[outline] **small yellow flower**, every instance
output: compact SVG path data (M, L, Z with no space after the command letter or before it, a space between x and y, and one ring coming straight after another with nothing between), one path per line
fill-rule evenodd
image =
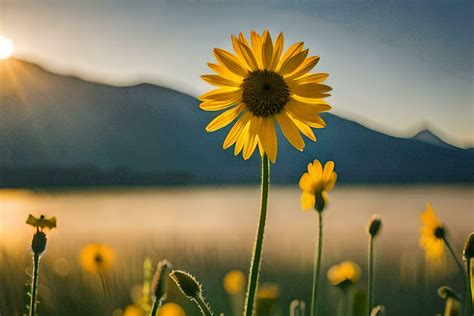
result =
M244 289L246 280L245 276L241 271L237 270L232 270L227 273L224 277L223 281L223 285L226 292L231 295L236 295L242 293L243 289Z
M123 316L144 316L145 314L145 313L142 308L139 307L135 305L128 305L124 311Z
M349 285L354 284L359 280L360 276L360 270L359 266L355 263L351 261L344 261L343 263L337 264L333 266L328 270L327 277L330 283L334 286L345 286Z
M313 162L308 164L307 171L302 176L299 181L299 186L302 191L301 200L301 205L304 210L315 208L319 211L321 211L320 206L325 204L327 199L327 192L333 188L337 179L337 175L334 171L334 162L330 161L326 162L323 168L319 160L314 160Z
M280 289L278 285L269 283L270 284L264 284L258 289L257 294L257 299L266 300L277 300L280 296Z
M28 224L32 226L41 230L45 228L51 229L56 228L57 223L56 218L57 217L46 218L43 214L42 216L41 214L39 218L37 218L30 214L27 219L26 224Z
M101 244L90 244L82 249L80 256L81 264L84 270L95 273L105 271L109 269L112 265L114 260L114 254L113 250L109 247L105 245Z
M435 261L440 259L444 252L444 244L445 230L441 222L435 213L430 203L427 203L425 211L421 215L422 226L420 240L420 246L424 249L427 260L431 261Z
M202 75L201 79L218 88L200 96L200 108L206 111L218 111L225 110L207 125L206 131L211 132L218 130L236 121L224 141L224 150L235 144L234 154L238 155L241 151L245 160L249 159L258 146L261 155L267 154L272 163L276 161L277 153L277 134L275 125L279 125L282 133L292 146L303 152L305 144L301 134L316 142L316 138L311 128L322 128L326 125L319 114L332 108L323 99L329 96L330 87L321 83L329 76L325 73L308 74L319 61L319 56L308 56L309 49L303 49L303 41L290 46L284 53L284 44L283 33L279 34L273 43L270 33L266 30L261 35L252 30L250 43L242 33L231 37L235 54L219 48L213 50L218 63L207 63L216 74Z
M186 316L186 315L184 311L181 307L181 306L175 303L169 302L171 303L167 303L160 307L160 308L158 312L158 316Z

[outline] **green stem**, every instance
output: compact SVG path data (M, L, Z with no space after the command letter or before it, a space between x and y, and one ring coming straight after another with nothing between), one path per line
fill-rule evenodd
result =
M469 316L472 315L472 298L471 277L471 259L467 259L466 262L466 272L467 270L466 277L466 290L465 295L464 314L465 316Z
M199 307L203 316L212 316L213 314L209 307L205 302L203 297L199 296L195 299L195 300Z
M317 307L318 291L320 276L320 270L322 254L323 240L323 225L322 212L318 212L319 226L318 249L315 253L313 280L312 294L311 307L311 311L310 316L316 316L318 311Z
M447 239L447 238L444 237L443 240L451 254L453 258L456 263L456 264L460 271L461 275L464 275L465 272L464 271L463 265L459 259L456 255L451 245Z
M31 288L31 292L29 310L29 316L35 316L36 314L36 299L38 282L39 268L39 263L40 255L35 253L33 256L33 265L34 263L33 270L33 278Z
M374 254L374 240L373 236L369 236L369 268L368 289L368 315L370 316L372 308L374 307L374 259L375 261Z
M268 157L265 153L262 159L261 194L261 207L256 239L254 245L249 274L249 281L246 298L244 312L244 316L252 316L254 308L255 296L258 285L259 274L261 259L263 244L264 233L267 211L267 206L269 183L269 178L270 174Z
M160 299L156 299L153 305L153 306L150 316L156 316L160 307L162 303L162 300Z

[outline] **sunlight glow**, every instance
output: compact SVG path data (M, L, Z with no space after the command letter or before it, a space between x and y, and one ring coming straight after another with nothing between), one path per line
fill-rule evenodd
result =
M12 56L13 52L13 43L8 38L1 36L0 37L0 60L3 59L7 59Z

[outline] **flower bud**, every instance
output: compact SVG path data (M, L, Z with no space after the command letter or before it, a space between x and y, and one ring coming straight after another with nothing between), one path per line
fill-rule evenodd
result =
M199 299L202 295L202 288L198 281L195 278L195 277L185 271L175 270L170 275L170 276L184 295L190 299Z
M474 258L474 232L470 234L466 240L465 243L463 251L463 259L467 261L473 258Z
M385 307L383 305L379 305L372 308L370 315L371 316L381 316L385 315Z
M167 278L168 276L167 271L172 267L170 263L166 260L163 260L158 263L156 272L155 273L153 279L152 288L152 292L155 297L156 300L161 300L165 299L167 291Z
M34 254L37 255L42 255L44 252L46 248L47 239L45 233L41 231L37 231L34 235L32 241L31 248Z
M450 288L451 287L446 286L443 286L438 289L438 294L442 299L446 300L450 298L459 301L461 300L459 295Z
M367 229L368 234L373 238L377 235L382 227L382 223L381 219L379 215L373 215L368 224Z

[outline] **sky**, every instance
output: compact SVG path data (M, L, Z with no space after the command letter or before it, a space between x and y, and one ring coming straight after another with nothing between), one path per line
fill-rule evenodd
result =
M213 61L212 47L231 48L230 34L267 29L274 35L284 30L286 44L303 41L313 55L322 57L315 71L330 73L329 83L334 89L329 100L335 114L360 122L369 127L396 136L409 137L421 129L428 128L449 142L464 147L474 147L473 58L474 1L434 0L342 1L331 0L309 1L219 1L194 1L70 0L52 1L0 0L0 34L11 39L15 46L15 57L36 63L53 72L73 75L89 80L123 86L143 82L154 83L196 96L211 88L199 79L200 74L210 73L205 63Z

